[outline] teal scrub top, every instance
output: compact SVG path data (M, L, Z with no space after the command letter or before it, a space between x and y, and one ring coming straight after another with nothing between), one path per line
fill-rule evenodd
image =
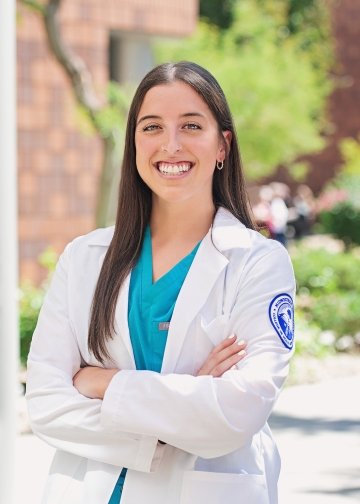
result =
M139 259L131 274L128 307L128 322L131 341L136 365L136 369L160 372L168 333L169 326L178 295L200 244L200 241L192 251L165 274L155 282L153 282L151 233L149 225L145 231L142 248ZM124 468L121 472L108 504L119 504L127 470Z

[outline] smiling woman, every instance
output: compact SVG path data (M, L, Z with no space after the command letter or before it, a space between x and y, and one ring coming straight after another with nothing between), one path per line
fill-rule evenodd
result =
M153 193L153 206L162 205L164 200L170 205L182 201L187 207L187 212L198 211L200 205L208 211L214 209L212 194L212 181L216 162L224 160L231 141L231 131L220 131L216 120L208 106L197 92L187 84L180 81L176 81L170 84L157 85L148 91L140 109L135 138L137 168L140 176Z
M58 449L50 473L43 504L120 504L216 504L245 502L249 504L276 504L280 458L266 422L286 377L294 339L293 311L294 277L288 254L279 243L266 239L254 229L245 189L236 135L225 96L213 75L194 63L184 62L157 66L140 83L129 112L115 228L99 229L70 243L62 255L41 312L29 355L27 395L33 431Z

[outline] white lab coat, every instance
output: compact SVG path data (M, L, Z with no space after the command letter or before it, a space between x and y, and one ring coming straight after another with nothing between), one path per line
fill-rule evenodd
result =
M127 322L129 277L120 291L116 312L116 335L108 346L114 362L106 365L122 369L113 378L102 401L84 397L73 387L72 378L82 365L100 365L87 348L88 323L92 297L102 263L113 233L113 228L97 230L70 243L62 254L41 312L31 347L28 363L27 399L32 428L37 435L57 449L44 493L43 504L107 504L122 467L129 468L120 504L276 504L280 460L269 429L266 423L288 372L288 364L292 351L285 347L270 321L268 312L271 299L281 293L294 294L295 284L291 263L284 247L246 228L225 209L219 209L212 228L202 242L180 292L170 325L161 374L149 371L136 371ZM214 346L233 333L247 341L247 357L220 378L194 376Z

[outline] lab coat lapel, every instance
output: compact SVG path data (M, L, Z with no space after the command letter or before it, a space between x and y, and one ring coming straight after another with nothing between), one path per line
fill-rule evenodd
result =
M131 369L135 369L136 367L130 336L128 321L128 302L130 279L130 273L125 280L120 290L116 307L115 316L115 334L109 345L109 352L116 364L120 365L120 368ZM126 356L124 350L124 346L126 350Z
M209 295L213 286L221 273L228 263L228 259L217 249L212 242L211 229L202 242L199 248L192 265L181 289L177 300L171 321L161 372L166 373L174 371L178 359L190 324L199 312Z

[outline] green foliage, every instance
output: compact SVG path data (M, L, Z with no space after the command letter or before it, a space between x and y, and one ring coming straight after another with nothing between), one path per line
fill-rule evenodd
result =
M301 35L301 45L302 49L308 52L312 52L314 56L314 63L319 66L325 65L327 69L332 60L332 46L329 42L329 37L331 29L331 18L330 13L331 1L317 0L284 0L288 5L288 27L291 34Z
M347 247L353 244L360 244L360 142L352 138L347 138L341 142L340 148L343 156L344 162L340 172L330 183L325 189L319 198L321 212L319 214L319 222L323 232L330 233L344 241ZM333 197L335 194L340 195L340 201ZM322 210L321 206L325 200L327 204ZM330 203L332 198L333 204Z
M58 256L51 248L47 248L39 258L39 262L47 271L47 277L40 287L36 287L30 282L26 281L21 284L20 289L19 309L20 311L19 323L20 335L20 359L22 364L26 366L26 362L30 346L32 337L38 318L51 275L55 268Z
M359 251L355 251L343 253L332 253L322 248L316 249L308 249L299 245L291 254L298 286L297 305L297 320L300 320L300 326L313 336L307 339L305 334L304 342L305 349L313 348L311 353L319 352L320 347L329 346L333 349L333 344L337 349L341 348L341 341L346 335L352 337L354 341L356 336L360 331L360 285L359 281L360 273L360 258ZM301 336L299 342L301 351Z
M98 111L95 116L95 123L97 132L104 138L106 138L112 135L117 138L121 138L122 134L125 129L125 123L130 103L130 90L127 90L121 87L118 83L112 81L108 83L107 90L107 104Z
M314 53L304 51L302 43L302 32L291 36L287 26L286 2L280 2L275 15L270 15L269 11L272 1L236 0L233 23L227 31L220 31L213 25L200 23L195 35L184 42L172 41L157 46L156 51L158 62L183 59L195 61L207 68L217 77L227 96L234 118L240 141L247 177L251 179L256 179L271 174L279 164L290 165L302 153L320 150L325 143L321 135L325 122L323 114L325 100L332 88L324 68L317 68L314 62Z
M360 135L358 139L350 138L346 138L342 140L340 144L340 148L344 161L342 168L342 172L346 175L352 176L356 176L360 177Z
M234 15L234 5L237 0L200 0L200 17L208 22L217 26L222 29L227 29L232 23Z
M44 290L36 287L28 282L23 282L20 288L20 318L19 322L20 330L20 359L22 364L25 365L27 358L33 333L37 322L40 309L43 302L44 294Z
M319 216L319 221L324 232L333 234L336 237L343 240L347 246L354 244L360 245L360 209L355 207L350 201L343 201L336 205L330 210L322 212Z
M332 338L328 341L323 339L321 329L312 321L308 320L307 315L303 310L297 306L295 312L295 355L310 356L320 358L335 353L334 338Z

